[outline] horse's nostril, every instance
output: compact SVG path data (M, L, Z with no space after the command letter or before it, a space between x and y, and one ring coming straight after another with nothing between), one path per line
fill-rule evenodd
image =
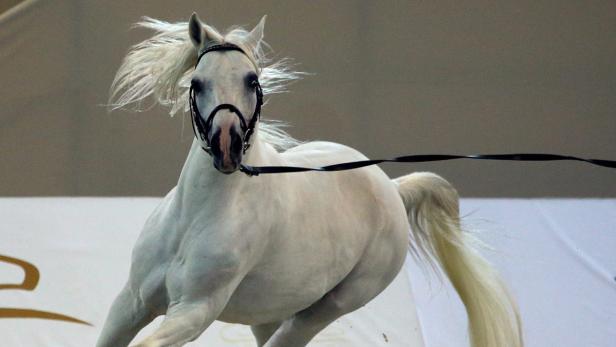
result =
M229 174L236 171L242 159L243 149L243 138L236 130L234 126L229 127L231 128L216 128L211 138L211 152L213 159L213 163L215 168L222 173Z
M243 140L241 136L240 136L232 127L230 131L231 139L231 149L232 153L238 153L242 151L243 147Z
M222 154L220 146L220 138L221 132L219 128L212 136L210 140L211 146L212 155L216 157L220 157Z

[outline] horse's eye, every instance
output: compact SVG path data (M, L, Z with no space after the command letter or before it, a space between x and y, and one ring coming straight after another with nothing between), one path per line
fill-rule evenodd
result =
M203 89L203 83L201 80L193 78L191 81L191 87L195 93L198 93L202 91Z
M246 76L246 84L249 88L254 89L259 85L258 78L258 77L255 73L251 73Z

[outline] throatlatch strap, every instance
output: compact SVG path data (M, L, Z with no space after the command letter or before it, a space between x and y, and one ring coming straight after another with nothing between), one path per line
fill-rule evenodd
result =
M373 165L388 162L395 162L410 163L440 161L460 159L493 160L524 161L560 161L564 160L579 161L609 168L616 168L616 161L612 160L592 159L588 159L571 156L551 154L522 153L520 154L489 154L467 155L413 155L397 157L392 159L383 159L367 160L348 162L313 168L289 166L262 166L260 167L241 164L240 171L250 176L257 176L261 174L289 173L296 172L318 171L322 172L339 171L349 170Z

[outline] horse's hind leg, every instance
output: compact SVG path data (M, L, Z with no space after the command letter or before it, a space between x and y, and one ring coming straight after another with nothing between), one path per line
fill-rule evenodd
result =
M285 320L264 346L265 347L302 347L307 345L317 334L331 323L341 316L358 308L365 304L364 300L357 301L347 287L341 286L331 291L318 301L306 309L299 312L289 319Z
M259 325L255 325L251 326L251 330L257 341L257 346L260 347L264 346L265 344L273 334L280 326L282 322L275 322L269 323Z
M407 234L406 227L401 227L395 232L386 233L386 237L378 242L374 242L366 251L363 258L343 281L319 300L306 309L285 320L263 347L304 347L322 330L338 318L363 306L385 289L398 273L406 256Z
M272 336L263 347L301 347L305 346L322 330L338 318L363 306L380 292L389 282L381 283L382 279L368 278L347 278L318 301L306 309L299 312L289 319L284 321L280 327Z
M113 303L96 346L99 347L126 347L138 332L154 318L154 314L146 308L140 298L131 291L127 285L120 293Z

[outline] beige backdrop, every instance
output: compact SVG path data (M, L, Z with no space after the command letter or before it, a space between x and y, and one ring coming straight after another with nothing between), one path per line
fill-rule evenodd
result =
M0 16L0 156L0 195L163 195L175 184L193 134L186 117L169 118L160 107L138 114L119 112L108 114L103 106L112 77L129 46L147 37L148 32L128 29L143 15L174 21L186 20L194 9L205 20L220 28L235 24L254 25L263 14L269 14L265 36L279 57L290 56L301 64L298 68L315 74L292 86L292 93L271 97L263 115L292 123L291 133L299 138L333 140L355 147L372 157L418 153L547 152L616 159L616 2L612 1L268 1L105 1L44 1L23 3ZM460 161L434 164L385 166L392 176L419 170L435 171L452 181L464 196L616 196L616 172L578 163L505 163Z

